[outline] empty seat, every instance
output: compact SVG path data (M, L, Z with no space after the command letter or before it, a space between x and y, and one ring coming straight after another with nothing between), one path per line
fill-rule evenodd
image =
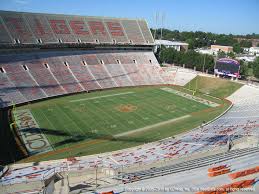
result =
M50 72L49 68L49 64L45 63L44 64L44 60L39 59L37 60L32 60L26 63L29 69L31 74L39 85L45 92L48 96L55 96L65 94L66 92L60 85Z
M50 70L53 74L61 86L69 93L74 93L83 91L83 89L75 78L71 73L69 69L69 64L67 64L68 66L65 65L65 61L63 61L58 57L49 57L51 58L47 58L46 61L49 65Z
M164 74L159 65L152 52L108 52L86 51L51 51L46 52L38 52L22 54L18 54L0 55L0 61L1 67L5 70L1 70L0 101L1 107L9 106L11 102L20 103L60 95L108 88L132 86L151 85L155 85L164 83L171 83L172 78L164 79Z
M28 101L30 101L47 97L46 95L35 81L31 76L29 72L29 70L25 70L23 66L24 64L24 62L15 62L11 64L4 64L3 66L5 69L8 76L10 80L23 95Z

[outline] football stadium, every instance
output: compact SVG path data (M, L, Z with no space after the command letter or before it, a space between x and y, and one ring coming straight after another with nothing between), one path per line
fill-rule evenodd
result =
M194 193L198 194L239 193L258 193L259 153L259 87L253 84L221 78L198 71L177 66L162 67L153 52L154 46L154 38L145 19L118 18L4 11L0 11L0 98L1 130L0 193L16 194L21 193L136 193ZM229 73L239 77L239 67L228 63L231 73L222 63L230 60L225 58L217 63L217 74Z

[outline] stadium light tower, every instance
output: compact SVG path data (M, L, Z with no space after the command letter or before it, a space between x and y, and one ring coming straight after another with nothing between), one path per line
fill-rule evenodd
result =
M161 13L161 34L160 38L162 41L163 37L163 33L164 23L165 17L165 13Z
M156 35L158 26L158 20L159 14L157 11L155 14L155 26L154 35L154 39L156 39Z

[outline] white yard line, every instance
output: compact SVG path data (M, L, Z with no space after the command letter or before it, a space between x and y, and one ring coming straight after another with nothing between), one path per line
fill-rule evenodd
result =
M71 102L76 102L90 100L96 99L109 97L114 96L124 95L129 94L136 93L134 92L123 92L125 93L120 93L107 95L94 97L90 98L86 98L74 100L69 101Z
M191 117L191 115L184 115L184 116L176 118L161 122L151 125L141 128L129 131L115 135L114 136L115 138L119 137L126 136L136 133L149 130L154 128L162 126L168 124L172 123L176 121L177 121Z

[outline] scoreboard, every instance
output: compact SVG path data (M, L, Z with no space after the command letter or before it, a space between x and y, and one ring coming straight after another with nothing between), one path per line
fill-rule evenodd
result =
M216 61L216 64L214 70L214 74L218 75L222 75L227 76L238 78L240 77L240 63L236 60L228 58L221 58Z

